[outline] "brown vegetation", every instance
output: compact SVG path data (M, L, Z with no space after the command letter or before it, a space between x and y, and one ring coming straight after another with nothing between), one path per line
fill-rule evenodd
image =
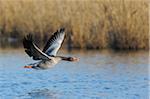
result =
M149 18L148 11L148 1L144 0L0 0L0 37L4 39L10 37L23 39L21 38L28 33L32 33L36 35L42 41L47 41L49 33L55 32L58 28L63 27L67 28L67 34L71 33L73 42L73 47L82 48L89 48L93 49L108 48L108 47L116 49L149 49L149 32L148 34L149 29L148 18Z

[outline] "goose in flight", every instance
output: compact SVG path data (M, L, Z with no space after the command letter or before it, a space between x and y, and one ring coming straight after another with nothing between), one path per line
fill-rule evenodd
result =
M29 34L25 37L24 37L23 41L23 45L26 53L31 57L34 59L32 60L40 60L37 62L23 67L25 68L42 69L47 69L53 66L58 63L58 62L62 60L66 61L75 62L73 61L78 61L79 59L74 57L70 57L58 56L56 55L59 49L60 48L65 37L65 30L66 29L62 28L56 32L50 37L45 46L43 49L44 50L40 50L33 41L32 35L30 34Z

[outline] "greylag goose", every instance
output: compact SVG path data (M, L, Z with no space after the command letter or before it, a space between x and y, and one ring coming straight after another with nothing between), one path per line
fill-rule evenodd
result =
M47 69L55 65L60 61L62 60L66 61L75 62L73 61L77 61L80 59L73 57L68 57L60 56L56 56L57 53L62 44L63 41L65 37L65 30L66 29L62 28L56 32L50 37L45 46L43 49L44 50L40 50L33 41L32 35L30 34L29 34L25 37L24 37L23 41L23 45L25 49L25 51L29 56L33 58L33 60L40 60L37 62L23 67L25 68L42 69Z

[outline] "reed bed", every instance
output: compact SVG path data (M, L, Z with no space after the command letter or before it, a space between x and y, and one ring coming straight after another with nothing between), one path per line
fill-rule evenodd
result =
M45 42L51 34L61 27L65 27L68 36L65 42L66 46L69 41L69 45L74 48L98 49L104 48L123 49L149 49L149 27L148 0L0 0L0 34L1 40L5 41L8 38L13 38L22 39L25 34L31 33L36 35L37 41L41 42Z

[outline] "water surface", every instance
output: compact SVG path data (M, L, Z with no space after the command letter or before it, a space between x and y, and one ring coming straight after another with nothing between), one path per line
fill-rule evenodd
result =
M101 51L89 51L87 52L81 51L69 53L62 51L58 54L63 56L62 52L66 56L75 56L80 58L80 61L75 63L67 62L61 62L54 67L50 69L46 70L40 70L24 69L23 66L33 62L35 62L25 54L23 50L1 50L0 53L0 99L148 99L148 52L141 51L139 52L123 52Z

